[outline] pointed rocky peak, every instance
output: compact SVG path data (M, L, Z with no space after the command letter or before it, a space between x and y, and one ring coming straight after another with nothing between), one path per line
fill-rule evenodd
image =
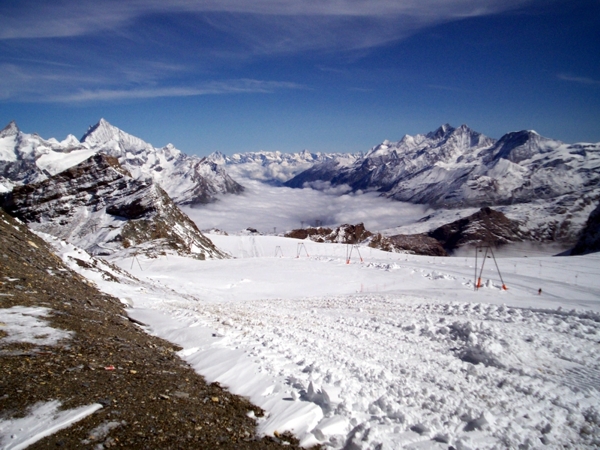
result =
M130 152L136 154L143 151L148 151L152 152L156 150L151 145L139 138L129 134L114 126L104 119L101 119L97 124L89 128L82 138L81 142L105 152L112 154L113 156L124 157L126 152Z
M15 121L13 119L6 127L0 131L0 138L3 138L12 136L16 136L19 132L20 131Z
M451 125L450 125L446 123L442 125L437 129L433 132L431 132L427 134L427 138L432 139L440 139L447 135L449 133L455 130L454 129Z
M102 117L99 122L94 125L89 127L87 131L81 139L81 142L86 142L90 144L104 143L108 141L117 136L121 130L113 126L107 121Z
M464 124L461 125L461 126L453 130L453 133L458 133L479 134L472 130L468 125Z
M219 151L215 151L206 157L207 159L208 160L213 162L216 164L221 165L225 165L227 161L226 157L223 153Z

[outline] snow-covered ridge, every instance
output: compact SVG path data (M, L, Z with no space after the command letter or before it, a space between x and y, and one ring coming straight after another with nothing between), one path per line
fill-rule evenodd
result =
M339 164L350 165L363 156L363 153L313 153L306 150L294 153L284 153L279 151L271 152L262 151L254 152L236 153L230 156L215 152L206 158L216 163L227 167L228 172L239 178L249 178L273 184L284 183L300 173L317 164L335 160Z
M150 177L165 190L177 204L193 204L211 202L217 194L242 192L243 188L228 175L224 168L207 159L186 155L170 144L161 148L156 148L141 139L126 133L102 119L97 124L89 128L80 141L72 134L61 142L53 138L46 140L35 134L22 133L13 121L0 132L0 192L10 191L14 186L41 181L83 161L92 155L100 152L117 158L120 164L128 170L134 177L145 178Z

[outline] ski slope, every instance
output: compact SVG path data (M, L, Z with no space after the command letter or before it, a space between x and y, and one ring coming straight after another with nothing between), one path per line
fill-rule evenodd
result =
M137 281L120 274L121 283L108 282L99 275L72 263L68 255L85 256L72 246L53 241L67 263L130 306L129 315L146 324L148 331L181 345L180 355L210 381L217 381L266 410L265 417L259 419L259 431L268 435L291 430L306 447L317 443L334 449L459 448L532 448L540 446L590 448L600 446L600 256L570 257L498 257L498 265L508 290L503 290L494 262L488 258L482 275L484 287L474 291L474 256L439 258L387 253L368 248L354 249L349 265L346 245L316 243L271 236L209 236L217 246L236 258L228 260L198 261L170 255L158 259L132 258L111 261L135 276Z

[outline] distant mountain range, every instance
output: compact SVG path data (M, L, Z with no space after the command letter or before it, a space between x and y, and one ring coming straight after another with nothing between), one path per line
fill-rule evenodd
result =
M227 167L227 171L235 177L252 179L275 185L282 185L300 173L316 165L334 161L338 164L350 165L363 156L363 153L312 153L307 150L294 153L270 152L262 151L256 152L236 153L230 156L217 152L211 154L206 158L220 165Z
M457 128L445 125L426 135L405 136L398 142L386 141L370 150L364 157L356 159L353 164L341 164L335 158L320 162L286 182L289 187L318 187L325 182L334 186L345 185L352 191L376 191L387 197L406 202L425 204L439 208L458 208L527 203L537 199L548 200L571 194L588 195L597 200L600 183L600 144L568 144L545 138L533 131L524 131L509 133L496 140L474 131L465 125Z
M398 142L385 141L351 163L334 158L317 163L284 183L287 187L324 189L343 186L350 192L379 192L383 196L405 202L426 204L440 211L451 209L464 210L463 217L473 213L468 208L497 207L506 215L521 222L524 228L535 240L544 241L575 242L590 213L600 201L600 143L567 144L543 137L533 131L511 132L496 140L474 131L465 125L455 128L447 124L430 133L404 137ZM435 213L423 221L431 221L430 230L443 224L435 221Z
M114 157L132 178L142 182L151 180L163 189L176 204L197 206L217 199L220 194L239 194L245 188L233 179L252 179L293 188L310 188L339 193L377 192L386 197L400 201L430 205L434 211L411 228L390 230L389 235L427 232L471 214L483 207L492 207L521 224L522 229L531 240L576 243L590 214L600 204L600 143L567 144L543 137L533 131L510 132L497 140L474 131L465 125L455 128L447 124L430 133L404 137L398 142L385 141L364 153L312 153L305 150L297 153L263 152L238 153L228 156L218 152L204 158L186 155L171 145L157 148L113 126L102 119L85 133L80 141L71 135L61 142L21 132L13 121L0 132L0 192L9 192L16 186L41 182L98 154Z
M156 148L142 140L124 132L103 119L89 129L80 141L72 134L61 142L53 138L46 140L35 134L27 134L19 130L15 122L9 123L0 133L0 192L11 190L14 186L41 181L87 159L92 155L102 153L117 158L120 164L135 178L150 178L165 190L176 203L195 205L212 201L217 194L243 192L243 187L232 179L222 167L207 159L187 155L178 150L170 144L161 148Z

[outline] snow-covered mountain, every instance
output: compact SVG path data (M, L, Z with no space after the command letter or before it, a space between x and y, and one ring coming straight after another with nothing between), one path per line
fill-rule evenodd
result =
M243 187L232 179L223 167L206 158L186 155L170 144L161 148L156 148L142 140L125 132L102 119L89 129L80 141L72 134L60 143L55 139L46 140L35 134L22 133L13 121L0 132L0 192L10 190L16 185L41 181L87 159L91 155L101 152L117 158L120 164L135 177L140 178L150 177L163 188L176 203L191 205L210 202L218 194L243 192Z
M216 152L206 157L217 164L227 167L228 172L237 178L248 178L276 185L283 184L300 173L318 164L326 163L328 161L336 161L336 164L350 165L363 156L363 153L313 153L306 150L294 153L270 152L261 151L257 152L236 153L230 156L225 155L220 152Z
M362 158L358 159L351 165L333 166L329 163L320 163L290 180L286 185L292 187L301 187L316 181L329 182L333 185L348 184L353 190L376 191L398 200L416 203L424 203L438 207L458 207L509 204L517 202L527 202L534 198L548 199L577 191L596 188L600 181L600 144L568 144L545 138L532 131L522 131L507 134L497 141L472 130L465 125L456 128L444 125L427 135L405 136L398 142L385 141L372 149Z
M387 197L411 203L426 204L439 209L460 209L489 206L504 206L503 212L524 221L546 219L550 223L532 225L533 234L544 240L574 240L582 225L600 198L600 143L592 144L585 143L567 144L543 137L533 131L510 132L497 141L474 131L465 125L455 128L444 124L435 131L424 135L405 136L398 142L385 141L351 164L337 164L335 159L317 164L286 182L286 186L319 188L344 185L353 191L376 191ZM553 219L563 216L557 223Z
M149 254L158 254L169 250L201 259L226 257L197 228L193 222L174 204L164 190L149 178L142 180L132 177L130 173L120 166L117 159L97 152L81 163L39 182L18 186L0 198L0 205L8 212L26 222L32 229L50 234L65 240L94 254L107 255L123 251L136 253L140 251Z

